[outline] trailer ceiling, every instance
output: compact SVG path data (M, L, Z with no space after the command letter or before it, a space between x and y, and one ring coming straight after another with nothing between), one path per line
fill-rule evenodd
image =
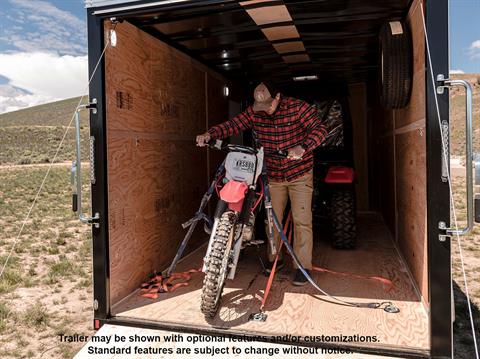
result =
M277 83L288 83L296 76L317 75L321 80L354 82L365 81L376 78L378 63L378 34L380 26L387 20L405 19L411 0L311 0L255 1L199 2L195 5L167 10L158 9L123 17L145 31L163 40L232 78L240 81L268 79Z

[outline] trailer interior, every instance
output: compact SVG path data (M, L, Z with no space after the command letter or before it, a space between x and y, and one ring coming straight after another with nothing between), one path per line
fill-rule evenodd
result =
M255 335L355 335L376 336L377 342L342 343L349 347L390 352L400 349L413 355L428 355L430 349L426 219L425 50L420 0L364 1L283 1L214 2L200 6L191 5L172 11L133 12L117 18L119 23L104 19L105 40L115 26L116 43L106 49L105 60L108 202L109 278L111 316L133 322L187 330ZM250 247L240 261L235 281L227 281L218 315L211 322L205 319L199 308L203 274L193 274L189 285L153 300L138 296L139 286L155 271L159 272L169 265L184 234L181 224L193 215L223 154L195 147L195 136L236 114L250 102L253 87L261 80L271 80L295 98L298 89L307 87L326 94L340 83L348 89L348 101L352 119L354 164L357 177L358 243L356 250L336 250L331 247L327 231L315 234L314 264L340 273L314 273L313 277L325 291L342 299L359 302L390 301L400 309L400 313L389 313L381 309L355 308L336 304L310 286L295 287L290 284L291 271L286 268L276 276L266 308L267 320L262 322L249 321L250 314L258 312L267 279L262 273L256 250ZM378 33L381 25L390 20L404 20L411 29L414 55L413 87L410 103L403 109L385 110L378 103ZM187 254L176 269L182 271L201 267L208 236L199 225ZM394 287L363 277L379 276L392 280ZM319 79L298 83L293 77L316 75Z

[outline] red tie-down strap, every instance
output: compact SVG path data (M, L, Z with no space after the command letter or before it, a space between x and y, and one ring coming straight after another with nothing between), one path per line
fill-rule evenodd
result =
M191 269L187 271L183 272L172 273L169 278L164 278L162 275L154 273L153 277L147 282L141 284L139 295L143 297L153 299L157 299L159 293L167 293L175 291L178 288L184 286L188 286L191 278L191 274L196 273L203 272L201 267L197 269Z
M280 243L278 251L269 276L264 294L261 305L260 310L262 312L266 303L269 294L273 281L275 274L277 262L283 246L283 241L280 241ZM286 235L288 239L289 243L291 243L291 238L293 231L293 225L290 229L290 225L292 222L292 215L290 211L287 217L284 227L283 231Z
M333 271L325 268L316 266L312 266L313 271L321 272L348 277L364 280L370 280L379 282L387 286L385 292L389 292L395 288L395 286L392 281L386 278L378 276L369 276L354 274L355 273ZM263 311L268 296L272 285L275 274L276 267L279 256L281 250L283 245L283 241L281 241L278 252L271 270L262 301L260 311ZM292 215L291 210L287 217L283 230L288 239L288 242L291 243L292 236L293 232L293 226Z
M392 281L386 278L378 276L369 276L361 275L345 272L339 272L320 267L314 266L313 265L312 270L319 272L329 273L331 274L349 277L359 279L366 280L370 280L379 282L389 287L384 290L388 293L395 288L395 287Z

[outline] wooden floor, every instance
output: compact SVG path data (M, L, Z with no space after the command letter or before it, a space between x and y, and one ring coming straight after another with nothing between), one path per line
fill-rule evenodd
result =
M314 264L331 270L365 276L381 276L392 280L395 286L391 291L385 284L375 281L328 273L314 273L313 277L325 291L344 300L359 302L382 301L392 301L401 311L395 315L380 309L356 308L335 304L327 297L318 294L312 286L296 287L291 285L292 269L287 265L276 277L266 306L267 322L253 322L248 320L250 314L258 311L267 278L261 274L261 267L255 249L251 248L243 254L237 270L237 278L233 281L227 281L218 315L212 320L206 321L199 308L203 274L195 274L188 287L179 288L174 293L164 294L157 300L141 298L136 291L112 308L112 313L119 319L129 319L146 321L150 323L158 321L179 329L187 327L202 328L210 331L227 330L231 333L276 336L288 334L300 336L352 335L377 336L378 343L347 343L352 347L372 347L429 352L428 316L411 281L404 263L399 256L383 222L374 216L359 219L359 245L355 251L340 251L332 249L326 239L315 241ZM195 252L178 266L179 271L199 267L204 253L202 249Z

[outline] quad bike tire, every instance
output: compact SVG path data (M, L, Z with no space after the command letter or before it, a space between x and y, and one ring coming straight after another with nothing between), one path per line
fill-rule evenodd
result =
M332 246L337 249L352 249L356 247L357 238L356 215L355 195L353 190L339 190L332 193L331 206L331 214L330 212L332 229Z
M398 21L392 21L384 24L380 30L379 41L379 57L380 71L379 75L380 95L380 102L383 107L389 109L397 109L404 108L409 103L412 89L413 58L411 34L409 27L406 23Z
M234 224L231 218L234 214L229 210L220 217L214 237L210 254L205 265L206 269L203 284L201 299L201 312L208 318L213 318L217 313L223 289L228 272L228 268L231 245L230 237Z

